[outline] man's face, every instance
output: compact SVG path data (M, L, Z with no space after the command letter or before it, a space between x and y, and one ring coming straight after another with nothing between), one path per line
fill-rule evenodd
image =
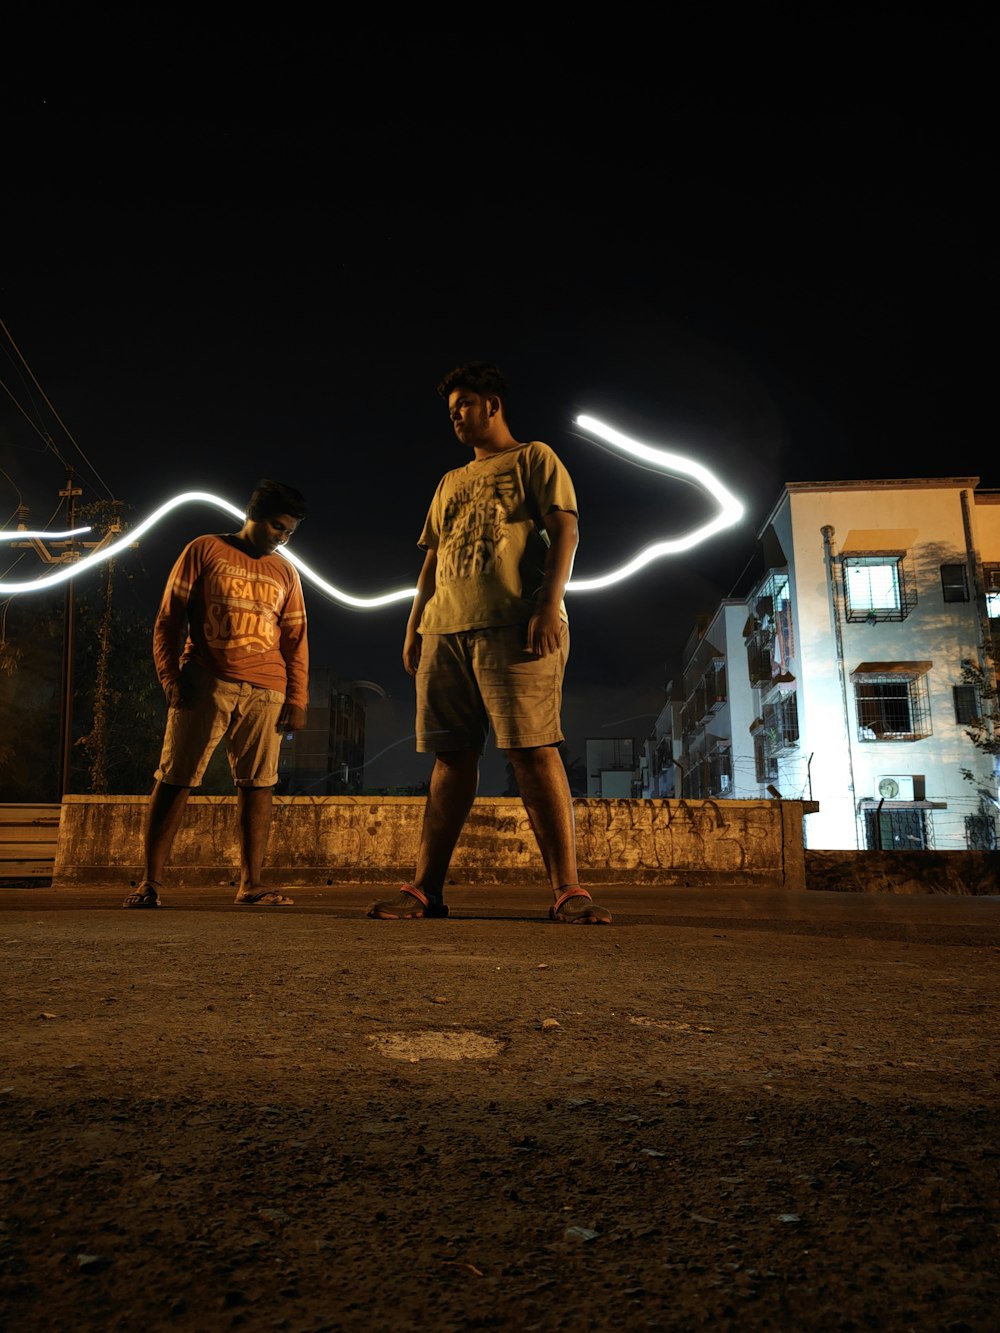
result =
M262 555L269 555L287 542L298 527L299 520L286 513L262 519L248 520L245 531L248 539L257 552Z
M449 414L456 435L461 442L472 447L488 437L491 424L496 415L491 410L491 404L496 401L467 389L455 389L449 394L448 405Z

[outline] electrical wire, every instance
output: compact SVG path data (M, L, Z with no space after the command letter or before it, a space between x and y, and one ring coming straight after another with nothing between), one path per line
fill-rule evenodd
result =
M115 496L96 468L87 456L62 419L26 361L5 323L0 318L0 328L8 340L21 365L62 430L89 470L107 494L108 499L114 500ZM49 433L38 432L52 451L64 466L69 467L68 463L60 454ZM5 383L3 388L13 400L27 420L30 420Z

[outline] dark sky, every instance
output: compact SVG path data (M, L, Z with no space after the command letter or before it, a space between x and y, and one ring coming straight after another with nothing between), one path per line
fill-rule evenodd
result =
M761 524L786 481L970 475L1000 486L986 403L994 298L986 245L987 193L994 179L985 12L970 7L957 17L928 23L902 8L868 18L819 9L770 32L750 20L737 32L713 11L684 29L478 39L426 32L337 46L339 78L290 98L267 95L267 75L195 114L147 99L28 102L10 110L4 125L6 259L0 280L0 505L7 525L22 498L40 526L50 518L66 469L13 402L48 433L93 500L112 494L139 520L162 499L187 489L215 490L241 506L261 475L299 485L312 504L294 547L331 582L362 596L413 585L421 558L415 540L439 474L464 460L434 387L451 365L476 356L498 361L509 377L514 434L548 441L572 469L582 513L577 577L606 572L653 539L686 531L707 513L697 489L614 460L572 426L585 410L643 439L701 460L747 504L747 520L712 543L649 566L627 585L570 599L573 640L565 718L570 752L582 755L587 736L646 734L696 615L739 588ZM381 685L392 698L370 697L370 749L392 746L368 781L415 781L427 764L412 757L412 686L398 662L406 605L364 615L330 603L308 589L314 662ZM205 507L178 516L134 556L154 603L173 557L189 537L229 525ZM486 768L484 795L503 779L495 762Z

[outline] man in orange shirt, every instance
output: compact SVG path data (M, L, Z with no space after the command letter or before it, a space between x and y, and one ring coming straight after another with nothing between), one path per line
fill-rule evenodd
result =
M159 766L147 813L143 879L122 903L125 908L159 908L164 869L192 788L199 785L218 744L224 740L237 794L242 873L235 903L270 906L292 905L293 899L261 883L282 734L304 728L308 703L308 649L305 605L300 579L293 565L278 553L307 513L302 493L281 483L263 479L252 493L239 533L197 537L184 548L167 581L153 630L153 658L168 704L168 716Z

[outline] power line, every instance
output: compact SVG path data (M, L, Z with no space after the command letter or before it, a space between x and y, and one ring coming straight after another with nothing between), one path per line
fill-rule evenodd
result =
M32 371L4 322L0 318L0 327L23 368L67 438L106 493L108 499L115 500L114 494L71 433ZM50 434L32 423L30 418L6 384L2 386L24 417L33 427L63 465L69 469L69 465L59 452Z

